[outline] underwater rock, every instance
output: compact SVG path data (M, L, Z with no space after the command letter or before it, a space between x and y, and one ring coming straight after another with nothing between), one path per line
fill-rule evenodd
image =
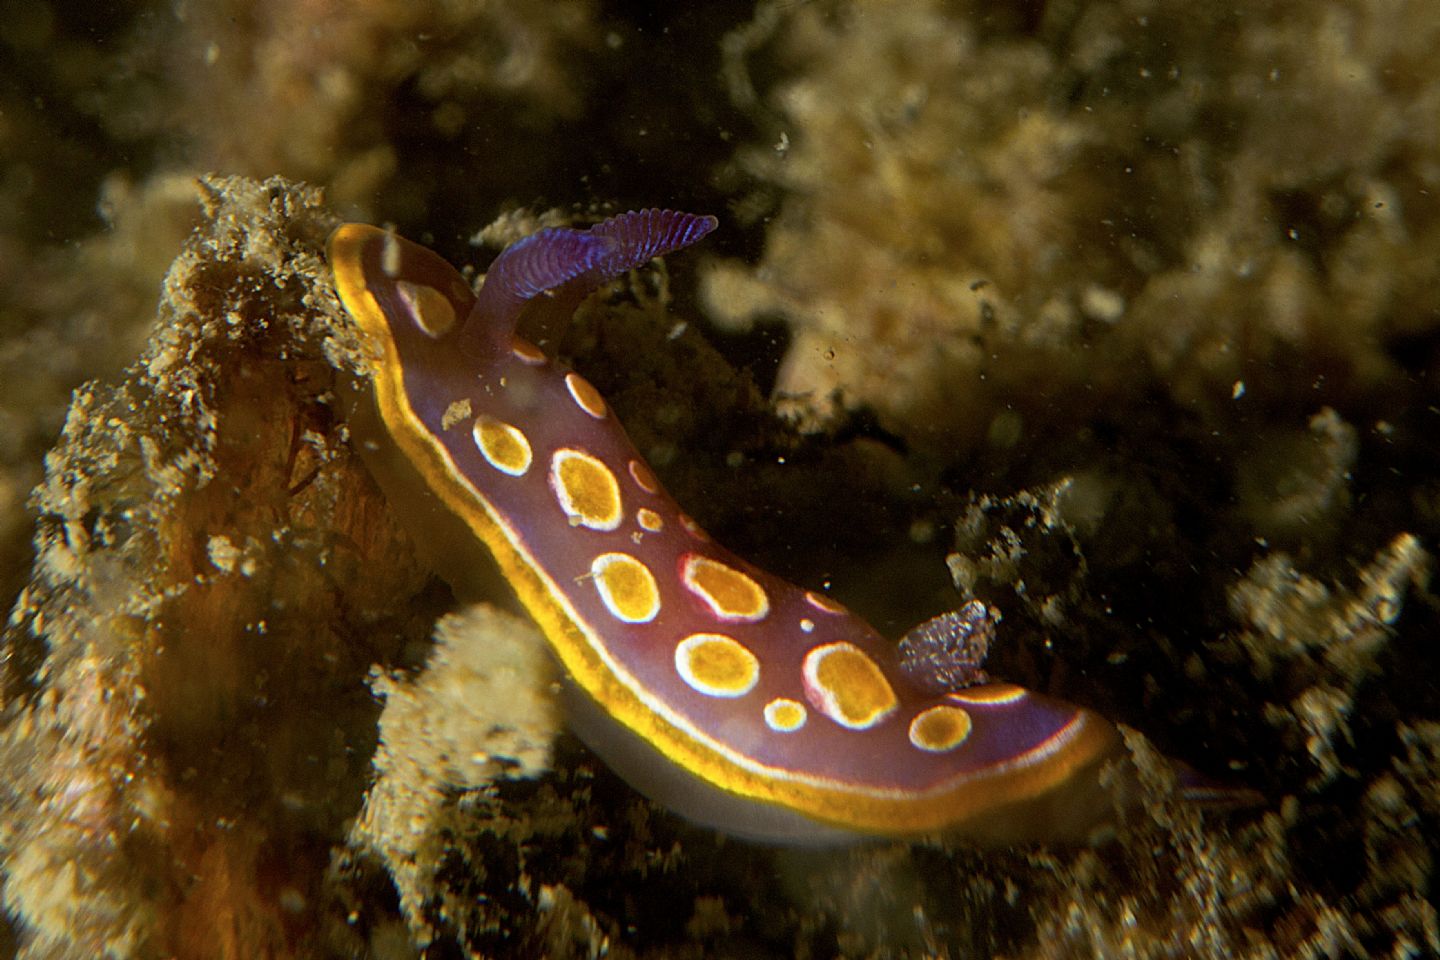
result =
M357 805L368 776L376 709L361 680L373 662L391 662L425 624L407 604L426 580L351 449L332 404L338 370L348 368L349 334L339 325L318 244L333 223L316 191L286 183L215 179L203 184L205 225L169 270L152 339L116 385L90 384L78 391L34 502L39 514L35 568L5 631L0 748L4 905L18 925L21 956L253 956L284 953L321 940L320 904L329 840Z

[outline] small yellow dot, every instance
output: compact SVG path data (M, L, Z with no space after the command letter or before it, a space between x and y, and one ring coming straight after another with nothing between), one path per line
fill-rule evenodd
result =
M777 698L767 703L764 709L764 717L768 726L777 732L787 733L799 730L806 722L808 713L804 705L792 699L784 698Z
M469 398L461 398L450 403L442 415L441 424L441 429L447 431L458 424L470 419L473 414L472 404Z
M972 721L968 712L958 707L946 705L939 705L924 710L913 719L909 728L909 738L912 744L923 751L940 753L955 749L969 737L972 727Z
M637 524L648 532L658 532L662 530L664 526L663 518L655 511L648 508L640 508L637 512Z

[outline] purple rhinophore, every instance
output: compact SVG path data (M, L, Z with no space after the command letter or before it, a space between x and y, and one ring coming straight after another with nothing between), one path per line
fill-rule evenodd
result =
M568 316L589 293L608 280L658 257L696 242L717 227L717 218L669 210L649 209L617 215L588 229L548 228L508 246L491 265L461 335L471 342L507 343L527 305L541 294L553 290L551 311Z

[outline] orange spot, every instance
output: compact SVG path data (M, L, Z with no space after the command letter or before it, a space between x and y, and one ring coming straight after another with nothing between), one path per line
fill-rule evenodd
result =
M807 719L807 711L803 704L788 698L776 698L765 705L764 717L768 726L777 732L787 733L795 731L803 727Z
M571 372L566 375L565 381L567 388L577 405L588 414L597 419L606 417L606 405L604 400L596 389L584 378L578 374Z
M645 464L638 460L630 460L628 467L629 471L636 484L647 493L654 494L659 491L659 484L652 470Z
M962 703L981 705L1004 704L1019 701L1027 695L1027 691L1022 687L1006 683L991 683L972 687L948 694L949 699Z
M640 508L637 512L637 523L644 529L650 532L658 532L662 530L664 525L663 518L655 511L648 508Z
M676 646L675 663L677 671L689 686L701 693L709 696L730 698L742 696L754 688L759 679L760 669L759 661L751 651L733 638L722 634L698 633L687 637Z
M660 608L660 598L655 579L647 567L634 557L623 553L607 553L599 556L592 562L591 573L598 592L608 611L619 620L629 623L643 623L654 619Z
M578 450L562 448L553 455L550 476L551 484L560 505L573 525L579 525L598 530L615 530L622 520L622 507L619 487L613 472L598 458Z
M696 554L687 554L682 561L681 575L683 584L703 601L715 615L722 620L752 622L763 619L769 612L769 601L764 589L748 575L724 563Z
M847 612L845 608L837 602L824 595L811 591L805 591L805 598L816 609L833 614L843 614Z
M396 290L404 301L418 328L432 338L439 338L448 332L455 324L457 317L452 303L443 293L428 285L401 280L396 283Z
M972 727L972 721L969 713L959 707L939 705L923 711L912 720L909 729L909 739L914 746L928 752L945 752L956 748L969 737Z
M813 648L804 658L802 670L807 698L815 708L841 725L851 729L867 729L885 720L896 709L898 702L895 693L879 667L872 658L855 645L845 642L837 642Z
M520 476L527 472L532 462L532 450L524 433L512 425L487 416L481 416L476 421L472 429L474 439L482 455L495 469L512 476Z
M518 336L512 339L512 353L519 360L530 365L540 365L545 363L548 358L539 348Z

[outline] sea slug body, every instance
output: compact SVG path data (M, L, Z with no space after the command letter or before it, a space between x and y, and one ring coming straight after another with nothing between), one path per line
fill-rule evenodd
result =
M548 639L566 674L568 716L580 736L636 787L695 821L751 838L787 844L943 832L990 844L1052 839L1084 839L1112 818L1114 804L1099 769L1124 753L1115 727L1091 711L1013 685L991 681L947 640L989 635L977 604L917 628L903 669L894 645L833 600L777 578L743 561L707 537L662 489L597 390L515 333L522 312L541 311L566 316L603 281L709 234L715 219L647 209L618 216L585 230L548 229L511 246L496 259L477 294L455 269L431 251L375 227L350 223L335 230L328 247L340 298L359 327L373 362L373 392L380 425L407 468L413 486L386 494L434 502L429 523L445 526L452 541L482 545ZM951 657L951 683L916 683L910 664ZM471 576L470 561L454 551L435 560L439 574L458 583Z

